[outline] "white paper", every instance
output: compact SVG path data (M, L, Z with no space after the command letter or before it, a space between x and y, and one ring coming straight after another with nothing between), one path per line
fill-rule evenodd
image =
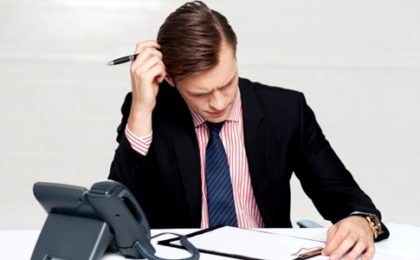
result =
M197 248L224 253L241 255L251 257L262 259L292 259L296 257L290 256L302 247L308 248L320 246L324 246L326 238L326 229L298 229L291 232L287 229L272 229L250 230L228 227L224 227L194 237L188 238ZM376 251L373 260L420 260L420 228L412 225L396 224L386 224L391 234L389 239L375 243ZM327 257L319 256L311 259L328 259Z
M322 242L302 239L286 235L230 227L223 227L200 235L194 236L188 239L199 249L213 251L221 253L232 254L269 260L288 259L293 259L297 257L292 255L302 248L324 247L324 243Z
M398 224L391 223L386 225L390 232L390 236L389 239L376 243L376 255L379 255L378 259L393 259L391 258L379 258L380 256L389 255L396 255L400 257L397 259L420 259L420 228L412 225Z

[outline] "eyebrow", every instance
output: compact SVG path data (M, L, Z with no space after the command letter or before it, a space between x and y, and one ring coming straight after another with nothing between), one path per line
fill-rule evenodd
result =
M219 87L219 88L223 88L229 86L236 78L237 77L237 73L235 73L233 77L225 84Z
M217 88L218 89L222 89L228 86L236 79L237 75L237 73L235 73L233 77L225 84ZM210 93L212 92L204 92L194 93L190 92L191 95L205 95Z

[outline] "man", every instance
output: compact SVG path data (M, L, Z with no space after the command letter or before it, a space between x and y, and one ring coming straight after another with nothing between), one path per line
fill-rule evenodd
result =
M290 179L293 171L299 178L304 189L324 218L336 223L329 229L326 248L322 251L332 259L355 259L360 256L364 259L371 259L374 253L374 238L381 239L389 235L384 226L379 226L380 213L369 198L359 187L334 152L325 138L302 94L295 91L271 87L239 78L236 60L236 36L225 17L198 1L185 4L169 15L159 31L157 41L144 42L137 45L135 52L140 53L130 66L132 93L128 94L122 107L123 118L118 130L118 145L112 165L109 178L122 182L134 193L142 206L153 228L204 228L220 224L249 228L256 227L290 227Z

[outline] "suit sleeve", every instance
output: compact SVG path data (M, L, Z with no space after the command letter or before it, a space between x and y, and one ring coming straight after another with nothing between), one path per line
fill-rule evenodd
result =
M296 167L295 172L300 181L305 192L312 200L314 204L323 217L335 223L344 218L349 216L353 211L359 211L372 213L381 218L380 212L376 208L371 199L363 192L355 181L351 174L345 167L329 144L316 120L314 113L306 103L304 96L300 93L299 104L299 135L300 143L299 154Z
M117 129L117 137L116 139L119 144L115 152L113 160L111 164L110 173L108 178L122 183L128 187L131 190L135 189L136 177L136 173L141 166L146 157L142 155L133 149L131 145L124 132L126 127L130 111L132 94L130 92L126 97L123 104L121 109L122 115L122 119L120 124Z

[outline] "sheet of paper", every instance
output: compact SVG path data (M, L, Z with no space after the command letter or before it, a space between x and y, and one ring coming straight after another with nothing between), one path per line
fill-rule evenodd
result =
M293 259L297 257L292 255L302 248L310 248L324 246L323 242L302 239L285 235L230 227L223 227L188 239L199 249L213 251L230 254L239 255L261 259L271 260L286 259Z
M420 228L412 225L388 223L386 225L391 235L388 239L375 243L376 251L375 255L373 259L384 260L396 260L394 259L403 260L420 260ZM316 240L325 242L327 236L326 229L317 229L304 228L296 230L292 236L303 238ZM283 232L287 232L287 230L283 230Z
M415 226L411 225L390 223L386 225L390 232L390 238L386 240L376 243L376 255L397 255L402 259L415 259L420 260L420 227Z
M279 234L283 234L288 236L292 236L298 238L309 240L313 240L321 242L326 242L327 234L327 229L325 228L299 228L293 229L293 232L290 232L290 229L286 228L267 228L263 229L255 229L274 233Z
M376 252L373 260L396 260L394 259L403 260L420 260L420 227L412 225L403 224L387 223L386 225L390 232L390 238L376 243L375 242ZM321 229L306 228L302 229L297 229L293 234L294 237L316 240L325 242L327 237L326 233L326 229ZM286 229L277 229L275 233L286 233L290 232Z

